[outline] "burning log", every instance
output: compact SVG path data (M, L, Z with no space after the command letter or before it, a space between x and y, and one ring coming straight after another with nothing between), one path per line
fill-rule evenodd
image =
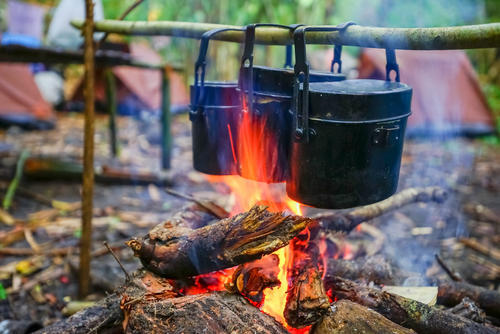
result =
M348 233L361 223L375 218L391 211L396 210L406 205L417 202L434 202L441 203L446 200L447 194L444 190L438 187L427 187L423 188L408 188L380 202L358 208L351 211L345 214L334 212L329 212L316 215L313 218L319 221L321 226L325 229L340 232L344 232Z
M270 288L281 285L281 283L278 278L279 270L279 256L272 254L255 261L238 266L238 267L232 276L232 283L227 287L230 291L239 293L256 304L256 306L260 307L263 301L263 289Z
M173 278L183 278L226 268L258 259L284 246L311 222L310 218L291 215L285 216L281 213L271 213L263 206L255 206L249 211L221 220L216 223L196 229L172 228L163 224L159 225L143 238L131 239L128 244L140 259L145 268L161 276Z
M465 297L469 298L478 304L480 308L484 310L488 314L493 316L500 317L500 293L497 291L488 289L463 282L446 281L448 282L440 282L438 292L438 303L449 306L454 306L460 303Z
M396 323L412 329L420 333L438 334L453 333L462 334L475 333L500 333L498 329L488 327L456 315L407 298L385 292L378 289L358 284L352 281L337 277L329 281L327 288L332 289L333 297L340 299L347 299L372 309L378 312L390 320Z
M389 320L383 316L367 307L357 304L347 300L342 300L332 304L333 311L324 316L311 330L311 334L349 334L353 333L374 334L416 334L413 330L405 328Z
M313 324L319 320L330 308L329 300L324 287L320 271L319 272L318 261L320 257L320 252L315 242L311 242L311 233L299 235L292 243L293 257L293 268L291 268L291 281L285 304L284 316L288 324L295 328L301 328ZM312 237L314 240L314 231Z
M241 296L222 292L216 293L193 295L147 303L138 303L132 306L127 328L125 332L130 334L137 333L277 333L284 334L289 332L273 318L261 312Z
M302 269L292 280L291 288L288 293L285 307L284 316L288 324L295 328L301 328L315 323L329 310L330 306L328 297L325 291L319 270L314 266L310 266Z

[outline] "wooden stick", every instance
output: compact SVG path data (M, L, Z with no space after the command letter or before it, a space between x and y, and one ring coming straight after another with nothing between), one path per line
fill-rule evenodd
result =
M463 26L427 28L386 28L352 25L342 32L337 31L327 32L311 32L307 34L307 42L311 44L324 44L331 45L335 44L377 48L408 49L422 50L492 48L500 47L500 23ZM204 32L217 28L242 28L237 26L203 23L167 21L148 22L144 21L127 22L114 20L103 20L95 23L96 31L129 35L163 35L187 38L194 38L199 39ZM292 36L287 30L272 28L263 28L256 31L255 42L259 44L283 45L293 43ZM214 39L241 43L244 38L244 32L224 32L214 37ZM75 20L71 23L76 27L81 29L84 22Z
M92 0L85 0L86 16L84 31L84 59L85 81L84 98L85 96L84 144L82 198L82 221L80 245L79 291L79 297L82 298L86 297L89 291L90 279L90 256L92 233L93 199L94 171L94 110L95 93L94 86L94 77L95 73L94 62L93 18L94 5Z
M438 263L447 274L453 281L461 281L463 280L458 273L452 270L444 261L439 255L440 254L435 254L436 261L438 262Z
M375 218L388 212L396 210L406 205L417 202L435 202L440 203L447 199L447 194L442 188L436 187L427 187L423 188L408 188L380 202L360 207L345 214L334 212L321 213L311 217L319 221L323 228L334 231L340 232L342 231L348 233L361 223Z

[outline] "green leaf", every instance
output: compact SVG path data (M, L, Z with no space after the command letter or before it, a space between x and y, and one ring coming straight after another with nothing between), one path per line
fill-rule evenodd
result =
M7 293L2 283L0 283L0 300L5 300L7 297Z

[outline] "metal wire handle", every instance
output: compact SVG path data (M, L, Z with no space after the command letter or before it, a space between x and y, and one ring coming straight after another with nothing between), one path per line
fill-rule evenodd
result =
M343 31L349 26L355 24L354 22L346 22L333 27L308 26L299 28L294 31L294 36L295 56L296 62L294 67L295 77L292 105L292 110L294 114L295 132L295 138L298 140L304 140L308 142L310 133L308 124L309 112L308 106L309 100L309 70L310 66L307 60L306 53L306 41L305 36L307 31ZM303 84L302 101L302 108L298 109L299 103L299 87L301 83Z
M201 114L203 108L201 107L200 103L204 96L204 86L206 66L206 58L210 39L216 35L222 32L229 31L244 31L244 29L234 28L218 28L206 32L202 35L200 43L200 48L199 52L198 57L195 63L194 74L194 88L195 92L194 105L193 107L196 107L195 114Z
M250 24L245 27L245 33L244 50L241 61L239 80L238 84L243 94L247 90L250 97L248 100L248 110L251 111L253 110L253 60L253 53L255 41L255 31L257 27L274 27L286 29L292 32L302 25L301 24L285 25L266 23L259 23L255 24ZM288 66L292 68L291 61L291 48L290 51L290 57L288 57L288 45L287 48L287 54L285 68Z

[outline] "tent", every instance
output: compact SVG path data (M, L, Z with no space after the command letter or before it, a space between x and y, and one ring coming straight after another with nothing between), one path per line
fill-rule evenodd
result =
M451 134L480 135L494 132L494 118L481 88L476 74L464 51L453 50L443 51L423 51L397 50L396 55L400 70L401 81L413 87L412 114L408 120L407 135ZM386 59L384 50L376 49L366 49L360 54L359 73L359 78L368 78L385 79L385 71Z
M35 82L32 72L31 72L28 64L0 63L0 124L14 124L29 128L49 128L53 126L55 116L51 107L43 98Z
M159 70L141 68L126 66L117 66L112 68L113 73L117 79L117 96L120 114L130 114L140 109L157 110L161 107L161 74ZM171 71L170 78L170 99L173 109L178 108L183 108L189 104L189 96L181 75ZM129 51L133 59L152 64L158 64L162 62L160 55L145 43L139 42L129 44ZM106 99L105 92L105 81L103 71L98 71L96 77L96 100L105 103ZM68 100L83 100L83 86L81 82Z

